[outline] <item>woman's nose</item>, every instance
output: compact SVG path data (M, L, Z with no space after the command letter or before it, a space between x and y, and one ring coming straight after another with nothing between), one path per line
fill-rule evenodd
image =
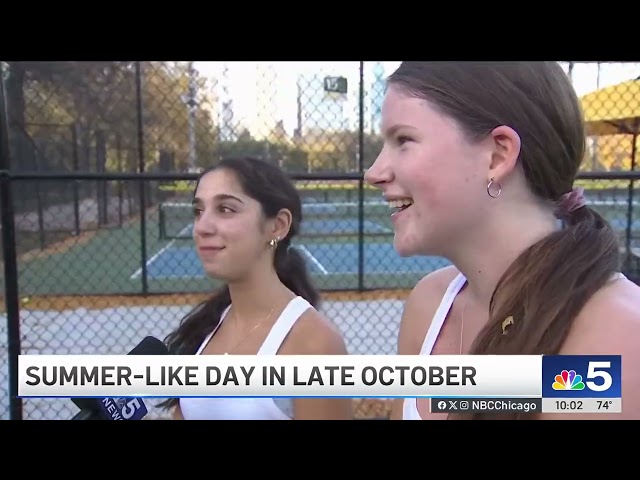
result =
M194 224L193 229L195 235L202 236L209 236L215 233L215 224L206 214L202 214L194 220Z
M379 155L369 169L366 170L364 176L364 181L369 184L373 186L379 186L392 180L393 176L391 169L390 169L382 156L383 155Z

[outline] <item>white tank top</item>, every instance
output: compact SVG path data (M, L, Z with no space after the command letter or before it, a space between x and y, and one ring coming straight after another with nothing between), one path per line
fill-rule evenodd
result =
M181 411L185 420L290 420L293 416L291 399L269 398L180 398L180 405ZM288 334L295 323L306 310L314 307L302 297L298 296L290 301L274 324L258 352L258 355L276 355ZM222 323L231 306L228 306L222 314L220 323L204 340L195 354L199 355Z
M466 283L466 279L460 272L449 285L433 318L429 329L425 337L420 353L420 355L430 355L432 351L444 323L457 295ZM416 398L405 398L403 404L403 420L422 420L416 404ZM612 280L627 278L622 273L618 273L613 276Z
M449 285L433 318L422 345L420 355L430 355L432 351L444 323L457 295L466 283L466 279L460 272ZM405 398L403 404L403 420L422 420L417 407L416 398Z

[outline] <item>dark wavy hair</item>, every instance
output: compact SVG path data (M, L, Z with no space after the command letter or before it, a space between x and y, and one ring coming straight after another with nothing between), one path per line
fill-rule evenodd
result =
M281 169L274 165L252 157L226 159L201 173L198 179L198 184L204 175L214 170L224 169L234 173L245 194L259 202L266 217L273 218L283 209L288 209L292 216L292 223L287 236L279 241L274 256L274 266L278 276L285 286L318 309L320 297L310 278L305 261L296 248L289 248L292 240L299 232L303 217L301 200L295 186ZM225 285L220 288L208 299L197 306L183 318L178 328L166 337L165 342L171 354L189 355L195 353L206 337L219 324L222 312L231 304L229 288ZM178 399L169 399L159 404L160 407L171 408L177 404Z

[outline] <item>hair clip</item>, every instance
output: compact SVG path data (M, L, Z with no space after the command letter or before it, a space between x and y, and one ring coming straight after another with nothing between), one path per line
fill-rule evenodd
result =
M507 327L514 324L514 321L513 316L508 316L502 323L502 334L505 335L506 335L507 332L506 331Z

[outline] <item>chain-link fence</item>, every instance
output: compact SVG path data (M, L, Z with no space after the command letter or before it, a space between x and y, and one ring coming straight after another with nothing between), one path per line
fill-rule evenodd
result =
M204 273L191 243L191 197L196 171L227 155L250 154L278 164L293 177L303 200L305 222L300 244L315 283L324 293L323 311L341 330L353 354L394 354L398 325L405 296L422 276L448 263L440 258L400 258L393 250L388 211L378 192L363 185L361 172L373 162L382 145L379 126L385 79L397 63L290 64L170 62L9 62L2 65L4 92L0 142L2 163L2 224L5 275L3 283L6 322L0 323L0 418L68 419L78 410L66 399L13 399L17 353L127 353L147 334L162 339L214 286ZM589 124L589 148L579 183L585 187L590 204L602 212L620 233L627 272L637 272L640 225L633 179L640 101L639 82L606 81L603 89L585 85L584 108ZM387 414L385 404L361 402L356 410L361 418ZM594 65L578 64L566 68L573 76Z

